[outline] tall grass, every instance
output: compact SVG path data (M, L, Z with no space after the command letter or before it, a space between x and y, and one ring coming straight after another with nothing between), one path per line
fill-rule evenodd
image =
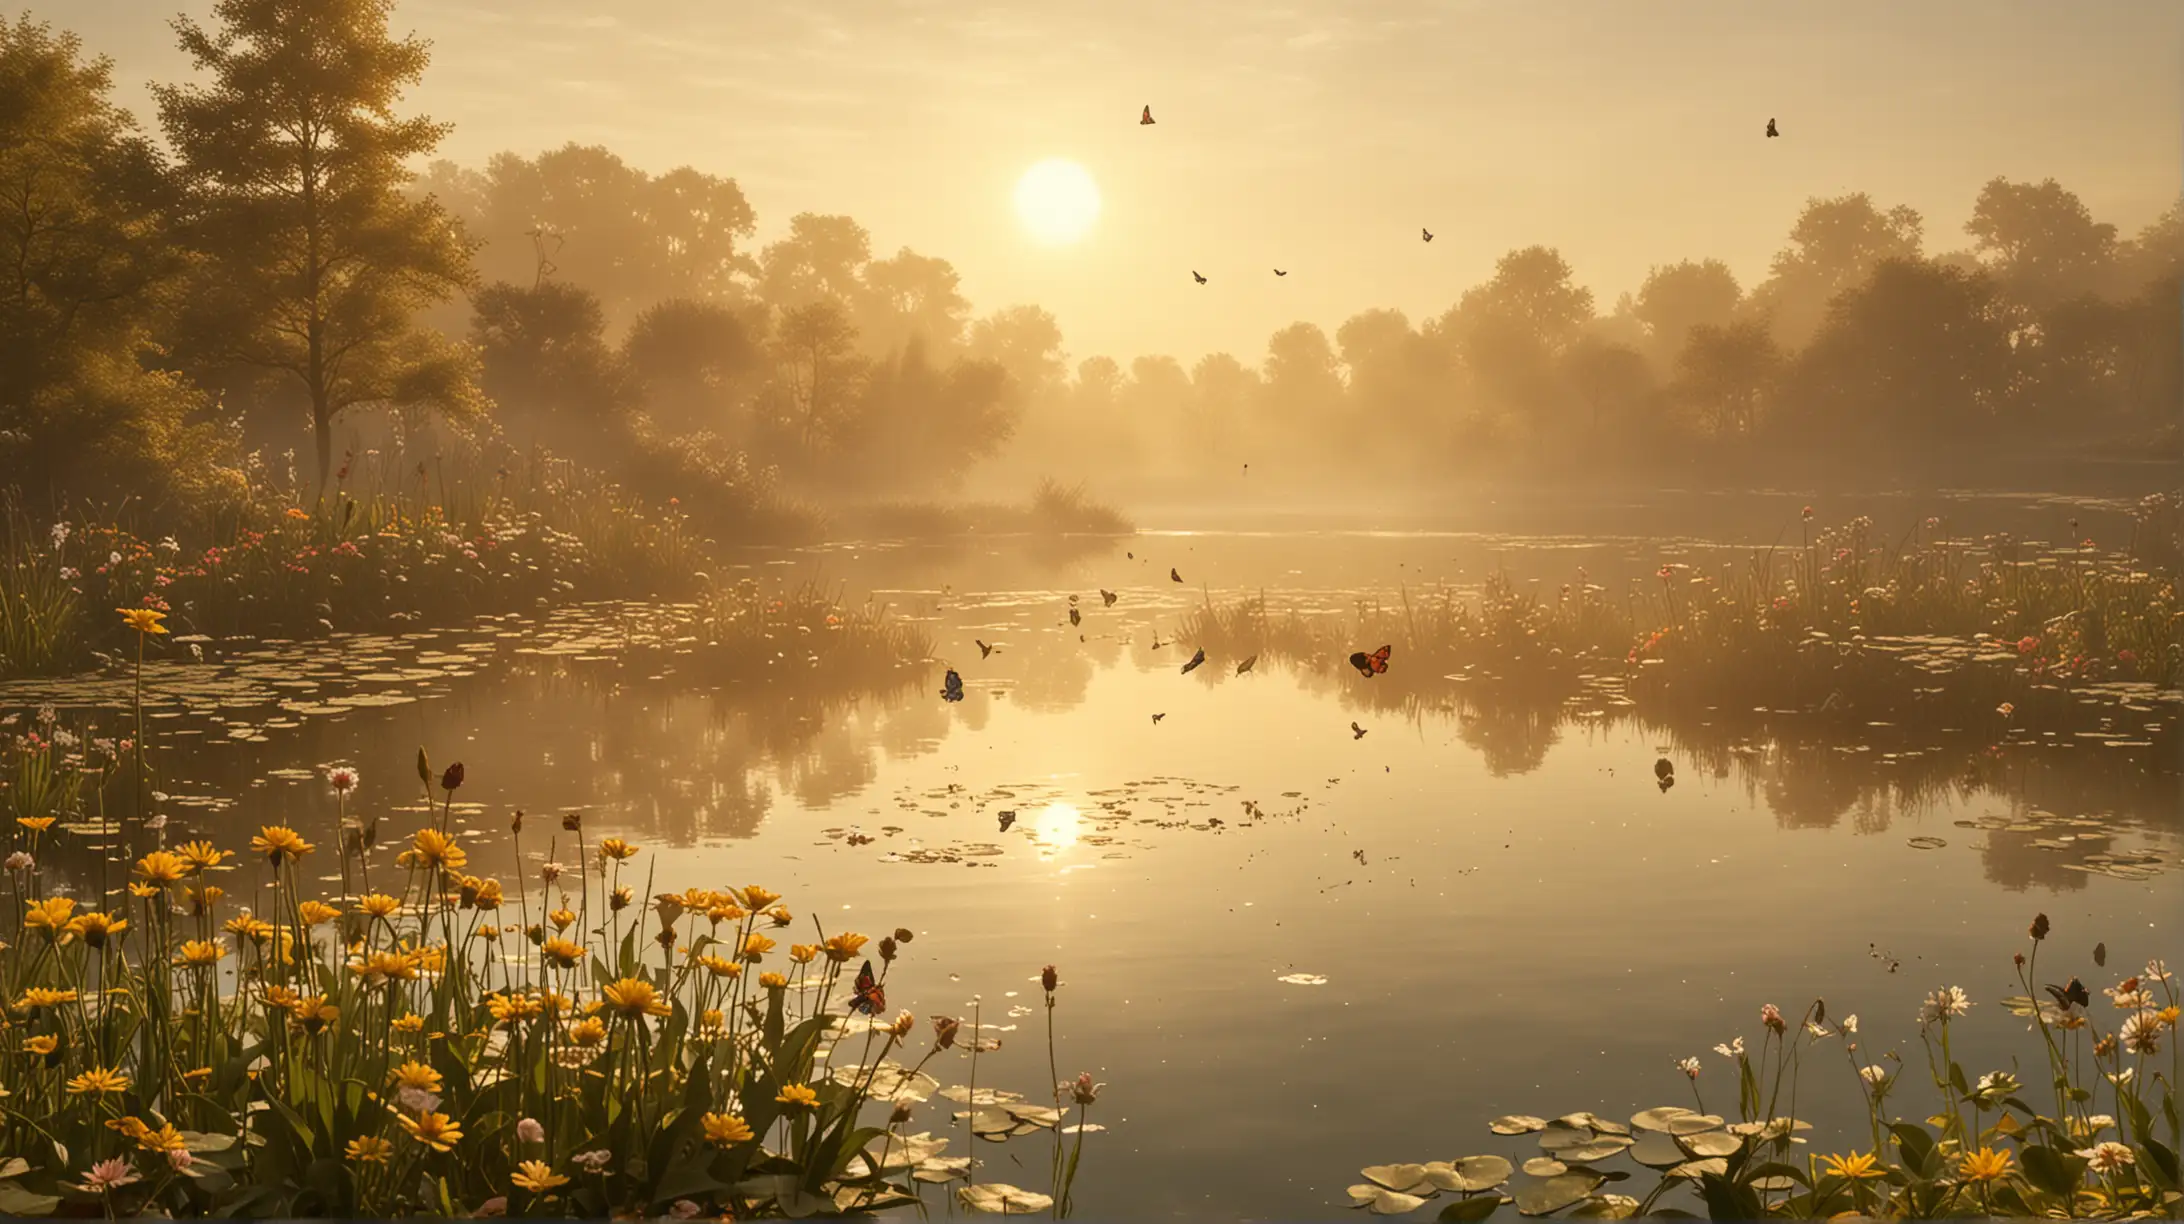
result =
M34 525L18 507L10 503L0 515L0 678L47 673L72 665L81 655L79 616L82 599L75 572L68 564L68 526L50 528Z

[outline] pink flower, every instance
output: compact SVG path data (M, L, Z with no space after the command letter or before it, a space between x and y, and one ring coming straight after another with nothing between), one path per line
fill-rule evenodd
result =
M542 1143L545 1139L545 1133L542 1125L536 1119L527 1117L520 1120L517 1125L517 1132L520 1139L527 1143Z
M126 1158L116 1157L93 1165L78 1188L90 1193L98 1194L139 1181L139 1177Z
M1786 1022L1776 1005L1770 1003L1762 1006L1761 1015L1763 1025L1779 1035L1786 1031Z

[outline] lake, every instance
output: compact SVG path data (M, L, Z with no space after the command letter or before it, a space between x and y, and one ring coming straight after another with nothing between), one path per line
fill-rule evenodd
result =
M1082 1217L1295 1218L1343 1216L1361 1165L1537 1151L1486 1129L1493 1116L1693 1104L1678 1058L1699 1055L1704 1105L1734 1113L1734 1066L1708 1050L1738 1034L1757 1047L1761 1003L1860 1014L1867 1061L1895 1049L1924 1076L1914 1015L1926 991L1961 984L1977 1001L1956 1051L1968 1072L2038 1068L2038 1045L1996 1000L2019 992L2010 960L2036 910L2054 920L2051 955L2097 987L2089 950L2103 940L2116 977L2156 956L2181 958L2183 819L2169 703L2137 727L2155 748L2065 737L1985 769L1986 733L1899 725L1823 732L1728 710L1671 727L1589 698L1537 702L1427 685L1428 698L1390 702L1349 667L1301 671L1216 656L1187 676L1176 627L1206 597L1335 610L1432 583L1629 581L1672 557L1743 556L1797 531L1797 498L1761 496L1736 503L1509 507L1456 525L1183 521L1116 541L845 545L739 557L740 571L767 581L819 581L923 623L967 690L959 705L939 699L940 665L864 691L813 691L786 652L777 684L712 686L689 680L674 609L590 606L436 632L303 643L210 643L202 662L173 646L149 675L168 840L200 833L238 849L261 822L288 822L330 849L335 811L322 770L343 761L363 772L352 807L384 814L379 863L418 821L414 753L467 766L456 809L473 829L472 869L512 877L511 809L533 813L520 848L536 863L565 810L583 811L587 835L635 840L649 891L763 883L835 929L916 931L888 978L889 1005L1009 1024L977 1081L1047 1099L1040 966L1059 966L1058 1069L1104 1080L1075 1197ZM2111 542L2128 529L2126 506L2041 499L1905 499L1823 511L1872 513L1884 532L1947 513L1962 530L2063 540L2068 519ZM1799 1107L1821 1152L1863 1145L1863 1110L1837 1037L1816 1047ZM112 734L126 678L0 687L0 709L95 706ZM1046 1189L1047 1134L977 1145L982 1178ZM935 1097L908 1129L944 1130L950 1104ZM928 1069L961 1084L968 1061L950 1053ZM1922 1114L1928 1102L1908 1080L1898 1107ZM1673 789L1655 785L1658 757L1675 763Z

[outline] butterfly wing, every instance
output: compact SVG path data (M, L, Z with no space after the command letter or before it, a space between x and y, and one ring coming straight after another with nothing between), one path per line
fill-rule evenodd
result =
M849 1005L851 1011L875 1016L885 1006L884 991L873 972L872 963L867 959L855 980L852 999Z
M1376 673L1385 673L1388 669L1388 661L1392 652L1392 645L1384 645L1371 655L1372 670Z
M1150 125L1156 123L1150 112L1149 104L1143 107L1140 121L1141 125Z
M1369 677L1373 674L1370 657L1361 651L1351 653L1347 662L1364 675Z

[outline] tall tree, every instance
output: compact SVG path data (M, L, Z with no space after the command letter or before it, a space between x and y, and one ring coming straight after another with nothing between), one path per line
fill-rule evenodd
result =
M1883 259L1916 259L1921 249L1924 222L1918 211L1904 205L1883 212L1862 192L1826 199L1810 198L1789 234L1789 245L1775 256L1769 278L1753 292L1749 304L1768 317L1777 342L1792 349L1806 344L1818 330L1836 296L1863 283Z
M1645 324L1655 356L1667 366L1682 352L1686 336L1697 326L1705 325L1719 328L1728 325L1742 300L1742 290L1730 269L1719 260L1710 259L1702 262L1685 261L1651 270L1636 296L1632 312Z
M623 365L633 393L656 425L670 433L713 432L742 442L747 410L767 371L759 327L764 311L754 308L741 312L719 301L673 298L650 307L638 316L622 346Z
M421 307L446 299L470 281L469 241L437 201L406 196L410 161L429 155L449 129L424 117L395 115L404 89L420 80L429 57L423 40L391 37L386 26L394 0L217 0L215 32L184 16L175 22L181 45L209 80L155 87L162 123L190 189L188 235L209 262L196 296L215 356L291 375L308 398L321 489L331 466L334 421L346 408L369 403L433 407L454 416L479 405L464 356L413 318Z
M1691 329L1677 358L1673 391L1676 399L1687 410L1700 433L1720 440L1748 436L1757 424L1762 400L1778 375L1782 362L1781 354L1763 320L1749 319L1722 325L1700 323Z
M863 269L865 335L871 352L895 352L913 339L923 343L932 357L950 355L961 345L970 305L960 292L960 277L947 260L922 255L905 246L894 257L868 262Z
M2014 183L1998 176L1983 187L1964 230L1975 238L1975 249L1987 258L1999 284L2013 299L2038 311L2097 289L2107 281L2116 250L2117 229L2113 224L2096 223L2081 199L2051 178L2037 184Z
M626 393L621 367L606 342L603 313L597 296L578 286L551 281L533 285L494 283L476 293L470 339L481 360L483 389L501 409L502 422L521 444L540 443L598 461L614 451L623 434Z
M997 362L1010 376L1012 402L1020 406L1045 401L1060 391L1065 378L1065 356L1062 349L1063 336L1053 315L1036 305L1018 305L1002 309L973 323L968 334L967 351L970 356Z
M766 303L784 311L829 298L845 309L856 309L863 290L862 273L870 258L869 232L848 216L807 213L792 216L789 234L766 247L760 257L760 292Z

